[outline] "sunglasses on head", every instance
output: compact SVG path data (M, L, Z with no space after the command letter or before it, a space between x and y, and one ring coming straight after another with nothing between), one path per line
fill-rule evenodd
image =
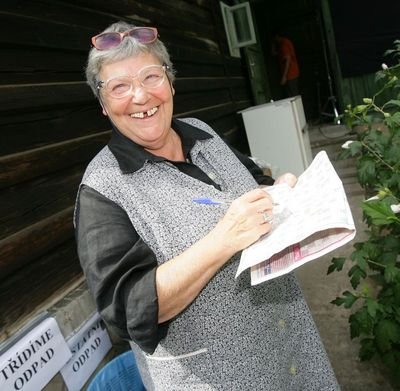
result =
M117 47L122 42L125 37L131 37L135 39L139 42L143 44L149 44L155 41L158 36L158 32L156 28L152 27L136 27L132 29L124 32L105 32L95 36L91 38L92 45L98 50L108 50Z

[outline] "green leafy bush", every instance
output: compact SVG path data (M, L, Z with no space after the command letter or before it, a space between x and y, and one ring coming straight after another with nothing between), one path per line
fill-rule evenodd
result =
M363 216L367 226L367 241L356 243L350 257L351 267L348 272L353 291L345 291L331 303L351 309L349 318L351 338L359 338L360 344L359 356L362 361L377 357L391 370L396 379L400 380L400 193L400 61L397 66L389 67L382 63L382 70L376 73L377 92L372 98L364 98L363 103L354 107L349 105L345 111L344 119L349 127L358 130L356 139L346 142L342 147L341 157L357 157L357 174L359 183L365 190L367 199L361 205ZM334 258L328 270L328 274L334 271L342 271L346 258ZM400 41L395 41L395 48L387 52L398 60L400 55ZM384 95L392 98L382 102Z

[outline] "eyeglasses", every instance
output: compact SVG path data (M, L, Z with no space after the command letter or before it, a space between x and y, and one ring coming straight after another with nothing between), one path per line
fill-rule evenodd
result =
M95 36L91 38L92 45L98 50L108 50L117 47L122 42L124 38L128 36L133 38L143 44L149 44L155 41L158 36L158 32L156 28L152 27L136 27L132 29L124 32L105 32Z
M120 99L129 96L134 89L134 85L133 81L137 79L142 88L153 89L161 86L165 79L165 73L168 68L166 64L162 65L149 65L141 68L135 76L119 76L105 81L99 81L97 87L98 89L102 88L106 94L115 99Z

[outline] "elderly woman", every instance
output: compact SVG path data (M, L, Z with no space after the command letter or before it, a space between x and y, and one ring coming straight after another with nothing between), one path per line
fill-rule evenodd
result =
M155 29L116 23L93 38L86 71L88 83L99 100L103 113L110 119L113 129L110 142L89 164L79 190L76 211L76 233L80 258L88 284L100 312L110 329L123 338L130 340L146 390L336 390L338 386L315 326L293 275L287 275L254 287L250 286L248 274L243 273L236 281L234 277L241 251L271 230L272 202L267 192L258 188L256 183L273 184L273 179L264 176L251 160L226 145L213 129L196 118L173 119L174 71L168 54ZM233 200L232 204L210 205L198 204L192 201L201 196ZM279 180L294 183L296 179L290 175Z

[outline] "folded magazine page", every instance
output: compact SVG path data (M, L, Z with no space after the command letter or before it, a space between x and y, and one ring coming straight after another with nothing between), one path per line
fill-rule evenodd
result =
M325 151L320 151L316 156L308 168L299 176L297 184L292 188L285 184L276 185L264 188L272 197L276 205L273 210L274 218L271 231L242 252L240 263L236 274L236 278L246 269L251 268L251 284L255 285L290 272L308 262L318 258L351 241L355 236L356 232L354 222L342 183L330 161Z

